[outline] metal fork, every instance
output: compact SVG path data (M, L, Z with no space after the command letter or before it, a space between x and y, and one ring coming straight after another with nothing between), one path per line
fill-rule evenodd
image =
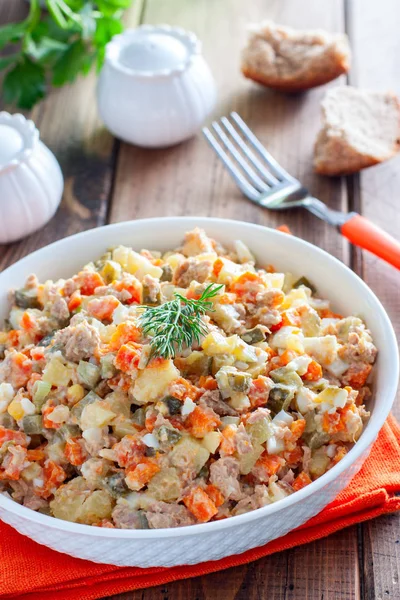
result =
M224 117L212 123L212 129L204 127L203 132L208 142L217 154L244 195L252 201L262 207L275 210L284 210L295 207L304 207L313 214L338 229L352 243L369 251L400 269L400 243L383 230L356 212L346 213L331 209L320 200L316 198L295 178L290 175L272 156L261 143L251 130L236 112L231 112L230 118Z

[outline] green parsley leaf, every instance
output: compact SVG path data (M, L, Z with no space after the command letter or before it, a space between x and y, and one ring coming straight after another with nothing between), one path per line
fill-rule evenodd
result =
M87 58L85 45L82 40L78 40L70 45L66 52L64 52L54 65L53 70L53 77L52 82L54 86L58 87L74 81L79 74L86 63Z
M16 102L20 108L26 109L30 109L40 100L44 97L46 88L45 73L43 67L35 63L25 56L19 61L15 67L6 74L3 85L4 99L6 103L11 103Z

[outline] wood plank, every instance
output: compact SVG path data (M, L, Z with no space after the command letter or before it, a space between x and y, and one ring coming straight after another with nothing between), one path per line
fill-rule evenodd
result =
M19 242L6 246L0 246L0 269L38 248L71 234L104 224L106 220L112 182L115 155L118 145L102 125L97 115L96 102L96 75L92 72L88 78L80 78L75 84L54 91L28 115L33 119L40 130L42 139L56 155L61 165L65 181L65 188L62 202L55 216L48 225L38 232ZM25 0L15 0L11 3L7 0L0 0L0 22L17 18L26 8ZM136 0L134 6L127 12L126 19L129 24L133 25L137 22L142 4L141 0ZM10 3L14 12L10 12Z
M318 177L311 172L313 141L319 126L319 104L325 89L318 89L301 96L284 96L262 89L243 79L238 71L239 55L245 36L246 23L267 18L298 27L321 27L330 30L344 30L343 4L341 0L328 3L302 2L301 12L295 0L254 1L250 3L233 0L210 4L205 0L190 3L180 0L166 3L159 0L147 0L144 22L167 22L194 30L203 41L204 52L218 83L219 100L215 117L236 109L287 169L309 186L313 193L335 208L346 208L346 189L343 181ZM205 215L235 218L273 226L286 222L296 234L317 244L344 260L348 259L347 246L341 237L318 220L299 211L283 214L264 211L242 197L200 135L188 142L166 150L143 150L121 143L110 220L115 222L133 218L168 215ZM113 599L150 600L194 598L201 600L214 600L216 593L225 600L264 599L336 598L346 600L357 598L359 589L356 527L328 538L296 549L271 556L249 565L186 581L177 582L151 589L118 595Z
M349 81L357 86L384 90L391 89L400 95L400 82L398 76L400 68L400 41L398 35L398 25L400 21L400 4L395 0L382 0L379 4L379 18L376 3L372 0L355 0L349 7L349 21L352 44L354 52L355 72ZM400 598L399 578L400 566L400 515L388 515L359 526L361 548L363 552L361 576L365 600ZM399 239L400 214L397 196L400 188L400 155L394 159L377 167L363 171L356 180L356 193L362 214L381 226ZM400 273L393 268L364 252L362 262L357 262L358 270L383 303L389 314L398 336L400 336L400 297L399 293ZM400 396L398 396L393 412L400 418Z

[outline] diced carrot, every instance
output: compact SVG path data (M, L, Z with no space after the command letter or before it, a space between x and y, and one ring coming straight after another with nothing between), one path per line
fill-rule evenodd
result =
M120 467L134 468L143 459L146 447L142 442L138 441L134 435L126 435L112 447L117 457L117 462Z
M249 400L252 408L264 406L267 404L270 387L270 380L263 376L259 376L258 378L252 381L248 395Z
M148 411L146 414L145 421L145 429L151 433L154 429L156 420L157 420L157 413Z
M83 440L79 438L69 438L66 443L64 453L69 463L75 466L79 466L84 463L88 456L83 444Z
M221 304L232 304L236 302L236 294L230 293L225 293L218 296L218 303Z
M44 466L43 473L44 479L44 483L43 487L37 490L36 493L43 498L47 498L54 493L57 489L67 477L66 473L62 467L51 460L47 460Z
M128 470L125 480L129 488L135 491L139 490L147 484L152 478L156 473L160 471L160 468L154 460L147 458L143 458L141 462L137 466L132 469Z
M220 490L215 485L211 484L210 484L206 486L205 490L207 494L215 505L217 507L221 506L225 501L225 499Z
M205 376L201 375L199 381L199 387L200 387L207 390L215 390L219 387L218 386L216 379L211 376Z
M304 380L309 381L318 381L322 376L322 368L320 364L316 361L312 360L309 365L307 371L302 377Z
M298 420L292 422L290 427L291 431L292 434L295 440L299 439L303 433L305 429L306 423L305 419L296 419Z
M207 433L213 430L221 424L219 417L198 406L196 407L188 416L185 422L185 426L192 435L197 438L202 438Z
M221 258L217 258L214 262L213 267L213 273L215 277L218 277L220 272L221 271L224 264L223 260Z
M81 304L82 302L82 298L81 294L79 290L75 290L72 294L68 303L68 308L71 313L75 311Z
M333 464L337 464L347 453L347 449L343 446L339 446L333 459Z
M30 349L30 355L33 361L39 361L43 360L45 355L44 352L44 348L40 346L37 346Z
M108 380L107 383L110 388L115 390L127 392L131 386L132 381L130 376L125 374L121 372L121 373Z
M123 344L127 344L129 342L138 342L141 337L141 333L138 327L137 327L131 322L125 322L119 324L111 338L108 346L110 351L114 351L119 349Z
M17 347L19 344L20 335L20 331L16 330L10 330L8 333L8 338L9 344L13 347Z
M329 309L323 309L319 311L319 314L321 318L328 318L343 319L343 317L341 314L335 313Z
M292 235L292 233L290 229L287 224L283 224L279 226L276 229L279 231L286 233L290 235Z
M276 455L270 455L266 453L263 453L256 462L255 466L257 470L257 474L263 474L262 480L267 481L269 477L276 474L281 468L285 463L284 459Z
M235 444L235 439L237 430L235 426L231 425L227 425L222 432L222 437L219 449L221 456L228 455L233 455L236 449Z
M300 327L301 325L301 320L299 315L298 314L296 309L289 309L287 310L282 312L282 326Z
M0 446L6 442L11 441L18 445L24 446L28 446L28 440L26 435L22 432L4 428L4 427L0 426Z
M197 300L201 297L201 293L197 292L196 291L194 287L190 287L186 293L186 298L189 299L193 299Z
M120 303L115 296L107 295L100 298L94 298L88 302L87 309L88 313L92 316L101 321L106 320L108 321L111 320L114 310L118 307Z
M323 416L322 423L322 427L324 431L330 434L334 434L345 429L345 423L341 417L341 413L339 408L337 411L333 413L325 412Z
M82 295L87 295L85 296L93 295L97 287L103 286L106 284L98 272L87 271L83 270L73 277L73 279L76 283L80 289Z
M245 272L237 278L235 282L231 285L230 291L236 294L240 297L246 296L246 300L250 301L255 299L258 292L265 287L264 281L261 276L256 273L250 272Z
M346 378L348 383L352 388L357 389L363 387L366 383L368 377L372 369L372 365L366 364L359 367L355 366L349 368L346 374Z
M182 499L188 509L196 518L200 523L208 522L218 511L218 510L215 504L205 491L200 487L196 487L191 489L189 493Z
M118 291L126 291L130 294L130 298L125 300L126 304L131 304L135 303L140 304L142 296L142 285L137 278L133 275L125 274L122 280L114 283L113 288Z
M312 481L309 476L305 471L302 471L295 479L292 484L293 490L297 491L305 487L311 483L312 483Z
M115 526L110 520L105 518L106 519L103 519L99 522L92 525L95 526L105 528L115 528Z
M17 389L26 385L32 373L32 362L26 355L21 352L17 352L12 355L10 381L13 387Z
M302 446L296 445L292 450L284 452L284 457L288 465L296 465L302 460L303 456L303 451L301 447Z
M55 410L55 406L47 406L43 408L42 409L43 421L43 425L45 428L52 429L58 429L61 427L61 423L57 423L48 418L49 415Z
M295 359L298 355L295 351L290 350L286 349L280 356L280 365L285 366L290 362Z
M202 391L197 387L189 382L186 378L180 377L172 382L169 387L169 393L178 399L183 400L187 397L193 400L197 399L202 395Z
M114 363L117 368L122 371L126 373L130 373L136 370L139 364L142 346L134 342L130 342L121 346L116 356Z
M34 384L38 381L42 379L42 376L38 373L32 373L31 377L30 378L27 383L27 390L32 397L32 392Z
M27 452L27 459L30 461L35 462L39 462L45 459L46 455L43 449L39 447L34 449L29 449Z
M273 265L269 264L270 265L267 265L266 269L265 269L267 273L275 273L276 271L275 267Z
M33 315L26 311L25 311L22 316L20 320L20 324L21 328L25 330L27 332L33 332L36 326L36 320Z

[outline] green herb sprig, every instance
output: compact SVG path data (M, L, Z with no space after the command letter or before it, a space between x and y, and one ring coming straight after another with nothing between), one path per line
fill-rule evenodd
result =
M94 64L100 69L104 61L106 44L117 34L124 30L121 18L124 10L130 6L133 0L45 0L45 9L38 0L30 0L30 11L25 20L0 27L0 51L7 47L7 54L0 58L0 70L7 70L3 82L3 98L6 103L14 104L23 109L30 109L45 96L50 86L62 86L75 80L79 74L87 75Z
M152 336L150 344L152 357L172 358L185 347L189 347L195 342L199 344L202 336L207 334L208 330L202 319L206 312L214 310L212 300L224 286L211 284L205 289L199 299L188 299L178 293L174 294L176 299L155 307L146 307L140 318L140 324L144 334Z

